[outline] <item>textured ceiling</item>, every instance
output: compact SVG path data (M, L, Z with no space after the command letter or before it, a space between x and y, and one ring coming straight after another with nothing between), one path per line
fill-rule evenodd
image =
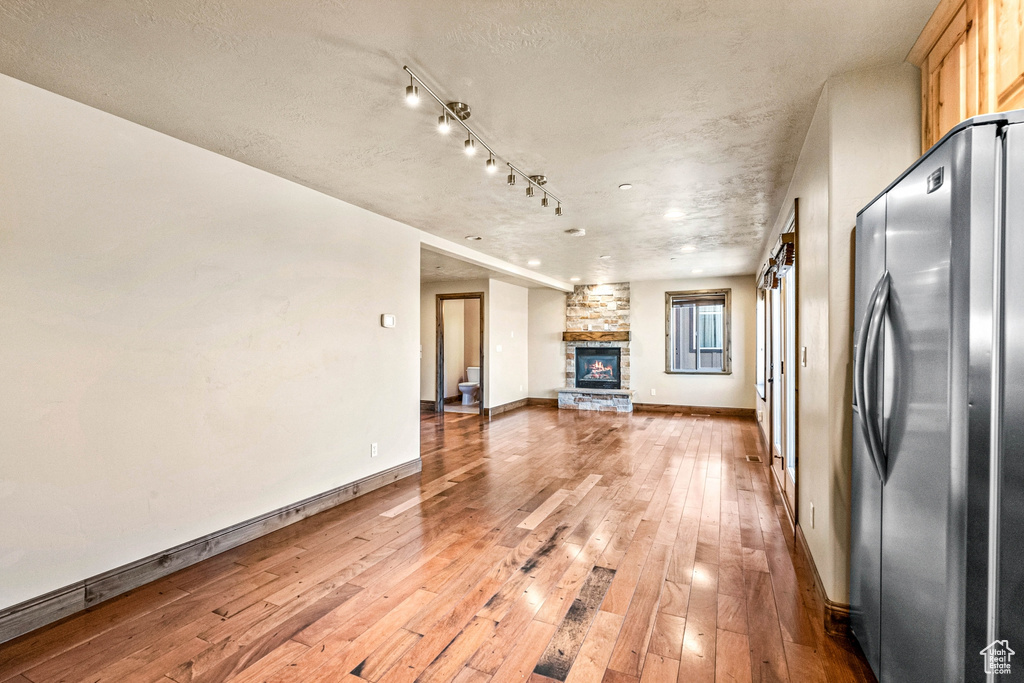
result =
M466 280L493 279L528 288L543 287L539 283L520 278L498 271L489 269L425 249L421 249L421 282L444 282Z
M619 280L687 276L697 265L708 275L751 273L766 230L780 206L821 86L830 74L902 60L936 4L934 0L639 0L632 2L604 0L293 0L95 0L0 0L0 71L451 240L480 235L472 247L520 266L538 257L538 272L560 279ZM469 122L498 153L530 173L543 173L566 206L561 219L497 177L483 173L483 158L466 159L458 134L445 139L436 132L436 106L405 107L403 63L417 71L444 99L468 101L474 110ZM586 238L570 238L563 230L584 227ZM690 243L701 249L684 255L678 249ZM675 221L663 217L672 208L682 213Z

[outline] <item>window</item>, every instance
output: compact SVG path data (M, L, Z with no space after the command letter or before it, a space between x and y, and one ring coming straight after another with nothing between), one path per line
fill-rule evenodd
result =
M679 373L726 374L730 372L730 290L711 291L666 292L667 321L666 348L667 353L666 372Z

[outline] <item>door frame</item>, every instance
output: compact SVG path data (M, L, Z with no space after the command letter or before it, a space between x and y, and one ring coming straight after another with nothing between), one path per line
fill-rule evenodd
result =
M768 297L770 310L770 341L768 346L772 379L772 399L770 403L770 415L769 466L775 482L781 493L785 496L785 487L778 473L784 469L784 457L780 449L785 449L785 392L783 388L784 377L781 366L784 361L785 343L781 283L781 278L779 278L779 285L771 289ZM777 460L783 461L783 467L776 469ZM780 441L777 447L776 440Z
M784 501L787 512L794 525L798 523L799 479L799 381L803 350L800 345L799 250L799 199L795 197L790 215L782 234L792 234L793 249L795 255L791 270L794 279L784 286L793 288L793 310L789 312L783 288L783 277L779 277L778 295L780 338L779 360L782 368L776 367L774 342L775 308L772 296L766 294L766 305L770 310L766 315L770 330L766 337L766 352L771 360L771 387L769 405L769 467L774 481ZM776 454L775 445L776 438L774 416L775 400L780 402L780 428L783 453ZM787 393L791 386L793 394L793 427L791 435L787 425L788 417ZM791 441L793 452L793 474L790 478L785 452ZM787 332L788 314L793 318L793 334L791 340ZM790 346L793 350L791 368L785 366ZM781 459L782 466L777 470L775 464L777 458Z
M484 292L468 292L466 293L449 293L436 295L436 361L435 384L435 412L443 414L445 396L444 383L445 379L444 344L444 302L450 300L479 300L480 337L479 350L480 386L479 415L484 416L485 375L484 368L485 355L484 336Z

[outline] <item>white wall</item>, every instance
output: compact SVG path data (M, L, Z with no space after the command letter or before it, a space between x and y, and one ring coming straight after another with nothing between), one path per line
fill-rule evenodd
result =
M566 323L566 292L544 288L530 288L528 296L529 316L528 320L529 328L529 396L536 398L557 398L558 390L564 388L566 368L565 349L562 337Z
M754 382L755 307L753 278L748 276L723 278L702 278L630 282L630 327L632 334L630 345L631 389L636 390L635 401L645 403L734 408L754 408L752 389ZM665 372L666 345L666 292L731 288L731 320L732 372L727 375L700 375L670 374Z
M445 392L443 396L447 398L460 396L458 386L464 373L465 336L465 306L463 300L448 300L443 303L444 311Z
M420 360L420 400L434 401L436 388L436 295L456 293L484 293L485 322L484 339L485 349L488 341L489 293L490 280L477 280L446 282L423 283L418 285L420 293L420 343L422 350L422 356ZM488 360L485 356L484 380L486 385L488 379L487 370ZM489 405L484 395L485 407ZM419 269L417 265L416 272L418 280Z
M420 456L416 400L419 236L415 230L250 167L0 75L0 321L0 451L3 455L0 491L0 607L8 606ZM397 314L398 327L382 329L378 317L384 312ZM380 443L380 457L370 460L370 442Z
M920 156L920 78L918 69L906 63L897 66L863 70L840 75L830 80L829 113L831 119L829 231L829 411L831 418L829 433L831 458L827 477L835 484L832 493L833 554L836 558L831 579L841 602L848 602L849 565L849 520L852 444L852 366L853 238L857 213Z
M829 599L842 603L848 602L850 447L852 432L850 390L852 234L857 212L918 157L920 146L919 71L905 63L842 74L831 79L824 87L810 128L807 134L787 197L765 246L764 260L784 227L795 196L800 198L798 268L800 331L800 344L807 347L807 367L798 367L798 426L799 494L797 514ZM809 509L812 502L817 510L815 527L809 525ZM758 410L767 411L767 405L757 399Z
M489 297L485 314L485 325L489 331L487 343L490 361L486 363L489 376L485 386L488 407L495 407L527 397L529 380L529 312L529 289L492 279L489 283Z

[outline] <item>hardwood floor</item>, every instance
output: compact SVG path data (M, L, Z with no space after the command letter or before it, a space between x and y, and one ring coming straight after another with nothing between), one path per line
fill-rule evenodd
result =
M746 455L763 455L752 419L649 414L621 415L531 407L487 421L471 415L422 416L423 472L227 552L0 647L0 681L23 683L127 681L193 682L438 681L476 683L504 681L642 683L669 681L873 681L855 646L822 633L822 605L762 463L747 462Z

